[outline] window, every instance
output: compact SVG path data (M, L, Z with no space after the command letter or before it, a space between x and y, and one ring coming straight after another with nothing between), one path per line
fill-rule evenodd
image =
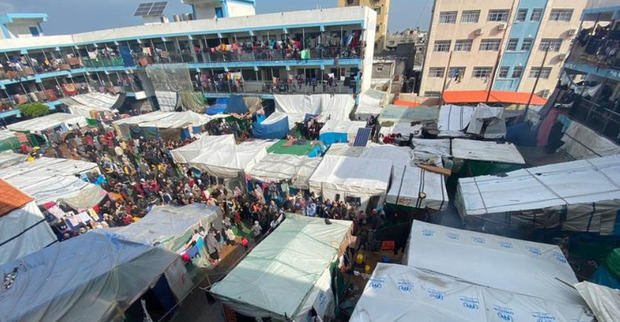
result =
M489 77L492 71L492 67L474 67L473 70L472 77L475 78L485 78Z
M515 18L515 21L518 22L522 22L526 20L528 9L519 9Z
M532 67L529 76L530 78L534 78L539 77L539 73L540 74L540 78L547 79L549 78L551 70L551 67L543 67L542 69L539 67Z
M29 30L31 34L33 37L37 37L40 36L40 33L38 28L34 26L30 26L32 27L29 27Z
M480 43L480 47L479 50L484 51L495 51L499 50L500 43L500 39L482 39Z
M375 10L378 16L379 15L381 14L381 7L377 7L379 8L375 8Z
M533 39L531 38L526 38L524 39L523 39L520 50L525 51L529 51L531 48L533 43Z
M518 39L516 38L512 38L508 41L506 49L508 51L516 51L517 49Z
M480 14L480 10L466 10L462 12L461 21L461 22L466 23L478 23Z
M523 71L523 67L521 66L517 66L513 68L512 77L513 78L520 78L522 75Z
M451 78L453 78L457 79L464 76L466 68L464 67L450 67L448 76Z
M549 51L553 51L557 52L560 50L562 43L562 39L542 39L540 43L539 49L542 51L549 49Z
M442 24L453 24L456 22L457 12L458 11L448 11L446 12L440 12L439 19L439 23Z
M530 21L540 21L542 17L543 11L543 9L541 8L536 8L532 10L532 13L530 17Z
M454 51L471 51L472 44L472 40L466 39L464 40L456 40L455 44Z
M380 26L378 23L376 26L376 32L379 32L380 28Z
M430 67L429 70L429 77L438 78L443 78L445 69L444 67Z
M437 52L446 52L450 51L451 41L449 40L445 41L435 41L434 46L434 51Z
M489 10L488 17L488 21L502 22L506 22L508 18L509 11L507 10Z
M216 17L221 18L223 18L224 17L223 10L221 7L216 7L215 10Z
M499 78L507 78L510 67L508 66L503 66L501 67L500 67L498 75Z
M550 94L550 90L549 89L545 89L545 90L540 91L538 95L542 97L547 98L549 95Z
M573 9L552 9L550 15L549 20L554 21L565 21L567 22L571 20L573 12Z
M433 98L436 97L440 97L440 92L438 91L425 91L424 94L425 97Z

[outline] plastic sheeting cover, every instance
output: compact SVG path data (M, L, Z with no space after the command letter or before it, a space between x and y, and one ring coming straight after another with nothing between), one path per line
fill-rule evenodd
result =
M349 116L353 109L355 102L352 95L342 94L333 95L327 94L317 94L315 95L274 95L275 107L275 111L287 114L289 118L289 123L295 124L304 121L306 114L315 115L319 115L319 119L323 122L330 120L349 120Z
M24 132L42 132L48 129L52 129L61 126L65 129L72 129L78 127L86 127L88 124L86 118L83 116L65 113L55 113L11 124L6 127L10 130Z
M393 178L391 186L386 198L387 203L414 208L428 208L436 210L442 210L446 208L448 203L448 196L443 175L427 171L416 166L395 166L393 170ZM425 197L420 197L422 192Z
M273 142L264 140L254 140L235 145L220 145L212 148L213 150L206 151L189 161L189 165L193 166L214 176L222 178L235 178L240 172L249 170L255 164L267 154L267 148L273 144Z
M424 106L408 107L393 105L386 105L379 116L378 120L382 125L386 122L399 123L417 121L436 121L439 116L439 109L435 107Z
M575 159L583 159L587 158L611 155L620 153L620 147L610 140L601 136L589 128L577 122L572 121L563 135L562 140L565 143L559 148Z
M448 105L442 105L439 113L438 128L441 136L452 137L456 137L465 136L464 131L470 122L474 113L474 107L470 106Z
M515 145L510 143L500 143L492 141L483 141L463 139L452 139L452 154L454 158L470 160L486 161L519 164L525 164L525 161Z
M20 208L14 210L0 217L0 264L19 258L41 249L57 241L56 237L35 202L32 201Z
M369 89L360 95L359 99L359 103L355 111L355 119L367 121L371 116L375 116L379 115L382 111L383 106L386 99L387 94L385 92Z
M0 169L3 168L18 164L26 160L27 155L20 154L10 151L3 151L5 152L0 152Z
M620 316L620 290L610 288L585 281L574 284L574 286L593 312L599 322L616 322Z
M558 246L532 242L431 224L415 220L412 225L408 246L406 262L407 265L448 275L473 283L502 290L580 306L585 305L577 292L565 283L571 285L578 282L575 274Z
M204 135L197 140L189 144L173 150L170 152L175 163L179 163L183 164L188 163L195 158L206 151L236 145L234 135L230 134L231 135L212 136Z
M593 321L592 317L586 314L582 306L565 304L530 296L480 286L451 277L402 265L378 263L359 300L351 317L352 322L395 321L453 321L457 322L518 321Z
M76 321L104 321L122 319L122 313L142 294L147 290L172 263L179 260L178 255L160 248L127 241L108 234L90 232L57 244L0 266L0 273L5 274L17 269L16 277L11 288L4 290L0 302L0 309L4 321L57 321L61 320Z
M279 112L274 112L266 119L260 123L254 123L252 130L255 137L262 139L280 139L285 137L288 133L291 125L286 114ZM294 122L292 125L295 126Z
M335 260L341 246L352 226L351 221L331 220L331 225L326 225L322 218L314 218L290 214L277 228L260 243L221 281L213 285L210 292L238 312L256 317L271 317L283 319L285 315L289 317L297 316L308 296L319 279L329 267L330 263Z
M280 182L286 180L292 181L292 186L297 188L304 189L308 189L308 181L311 175L321 162L321 157L312 158L305 156L300 156L284 154L268 154L263 158L246 173L257 180L268 182Z
M498 139L506 136L506 125L504 115L504 107L491 107L484 104L479 104L475 107L470 121L467 127L467 134L474 134L482 137L486 139Z

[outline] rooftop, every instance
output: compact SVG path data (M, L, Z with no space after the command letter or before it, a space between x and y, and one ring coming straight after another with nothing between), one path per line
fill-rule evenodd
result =
M4 180L0 179L0 217L7 214L14 210L22 207L34 199L22 192L18 189Z

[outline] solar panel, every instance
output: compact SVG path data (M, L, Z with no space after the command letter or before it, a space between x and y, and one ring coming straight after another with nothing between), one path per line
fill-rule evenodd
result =
M167 2L155 2L148 13L149 16L158 16L163 14L163 12L167 5Z
M355 139L353 146L358 146L362 147L366 146L371 134L371 128L359 128L357 133Z
M134 14L134 16L147 16L153 5L153 3L148 2L150 3L141 3L136 10L136 11Z

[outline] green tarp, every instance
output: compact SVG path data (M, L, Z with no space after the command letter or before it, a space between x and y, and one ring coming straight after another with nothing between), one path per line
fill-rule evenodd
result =
M609 254L605 260L605 263L610 272L615 275L616 278L620 279L620 248L617 248L612 251Z
M286 140L280 140L268 148L267 152L270 153L281 154L285 154L305 156L309 154L314 148L314 145L310 141L306 141L306 143L302 145L294 144L290 146L283 146L286 142Z
M180 92L181 102L182 106L187 110L190 110L199 113L203 113L205 108L204 96L200 92L182 91Z

